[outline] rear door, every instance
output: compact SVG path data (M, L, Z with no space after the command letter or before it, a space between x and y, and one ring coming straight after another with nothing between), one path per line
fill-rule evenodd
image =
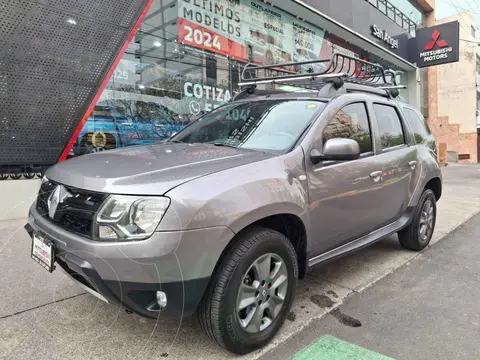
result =
M402 107L404 117L409 126L409 128L416 145L417 155L417 164L412 174L411 185L412 192L418 192L424 189L418 189L422 183L422 178L430 168L430 163L425 160L430 158L437 159L436 146L435 139L430 130L422 114L417 110L411 107L402 104Z
M378 221L379 227L387 225L399 219L405 212L412 196L416 183L415 179L418 166L417 151L413 139L400 110L395 102L387 100L380 100L370 103L371 111L375 120L373 123L378 134L377 143L378 152L377 159L382 168L382 185L373 195L380 211Z

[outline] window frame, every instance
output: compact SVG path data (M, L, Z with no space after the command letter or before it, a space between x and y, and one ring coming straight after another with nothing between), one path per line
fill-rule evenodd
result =
M316 102L321 103L324 105L315 111L311 118L310 123L305 127L291 147L281 151L277 151L262 149L255 149L243 148L250 150L255 150L267 152L278 155L284 155L292 152L295 148L301 144L305 136L316 122L328 103L324 99L308 97L299 97L291 98L287 97L285 98L270 98L255 100L259 102L264 101L270 102L279 101L279 103L294 102L302 101L309 102ZM248 103L252 103L252 101L247 99L241 99L241 100L229 102L221 105L209 112L204 114L191 122L166 140L166 143L177 140L176 138L181 136L183 132L187 132L188 128L193 127L194 125L205 117L210 115L213 111L217 111L236 104ZM190 135L201 127L193 130L185 136L189 136ZM208 126L206 124L202 127Z
M427 121L423 115L417 110L411 107L405 106L403 108L406 110L413 112L417 116L420 121L421 124L423 125L426 132L427 136L431 136L432 134L432 133Z
M411 146L411 141L410 132L408 128L402 113L396 104L389 103L378 101L372 101L372 111L374 112L377 125L378 133L378 137L381 148L381 153L387 153L385 152L395 151L407 147ZM379 119L375 110L375 105L379 105L393 108L399 118L404 140L403 144L387 147L383 147L381 139L381 132L380 123Z
M431 133L426 123L425 119L420 116L419 115L416 111L410 108L405 106L402 110L403 110L405 114L405 118L408 125L411 129L410 129L413 134L415 134L415 132L413 126L410 122L410 121L414 122L418 120L422 127L424 134L421 134L422 136L427 137L431 135ZM417 118L415 118L411 119L413 115ZM411 113L415 115L408 114Z
M371 151L367 152L361 153L359 159L368 158L366 157L374 156L376 147L375 138L375 134L373 130L371 113L370 115L368 104L366 100L353 100L344 104L330 117L328 121L322 129L320 135L320 139L323 139L324 132L327 127L330 123L332 119L336 116L338 112L344 109L345 107L356 104L363 104L367 117L370 135ZM338 163L346 163L351 161L324 161L323 166L332 165ZM322 140L322 151L324 145ZM352 161L356 160L351 160Z

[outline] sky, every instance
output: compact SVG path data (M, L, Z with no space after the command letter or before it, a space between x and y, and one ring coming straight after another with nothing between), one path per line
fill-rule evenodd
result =
M437 19L439 19L458 14L466 11L470 11L474 17L476 21L477 29L477 39L480 39L480 0L436 0L436 15Z

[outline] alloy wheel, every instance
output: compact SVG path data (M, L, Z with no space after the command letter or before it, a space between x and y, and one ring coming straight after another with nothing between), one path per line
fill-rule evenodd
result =
M266 57L266 65L272 65L274 62L273 54L271 52L267 52Z
M287 295L288 285L288 271L285 263L279 255L271 253L263 255L255 260L243 276L237 297L237 304L236 311L239 322L244 331L251 334L255 334L263 331L269 327L280 313Z
M253 48L250 46L249 45L247 52L248 61L253 62Z
M435 213L433 204L430 199L426 201L423 206L420 217L419 226L419 236L422 242L427 241L432 234L434 229L433 230L434 225Z

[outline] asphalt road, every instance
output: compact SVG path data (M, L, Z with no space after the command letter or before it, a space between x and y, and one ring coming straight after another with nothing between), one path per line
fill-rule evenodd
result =
M0 222L0 336L0 358L11 359L123 359L158 358L183 359L226 359L234 357L216 347L201 333L194 319L169 320L161 318L156 321L149 320L133 315L129 315L86 294L59 271L49 274L30 258L31 241L22 228L25 220ZM296 300L289 319L273 342L263 350L239 359L257 359L284 342L330 310L329 306L336 306L349 296L354 297L419 254L401 249L394 236L367 249L322 267L300 282ZM449 166L444 169L444 194L439 204L439 213L433 242L437 241L480 211L480 166L459 166Z
M320 320L316 321L292 338L262 358L262 360L272 360L287 359L320 337L326 335L334 337L397 360L441 360L445 359L466 360L480 359L480 247L478 246L480 237L480 215L477 215L446 238L377 283L363 293L352 296L342 305ZM318 346L317 353L311 351L308 357L321 359L325 348ZM358 348L356 356L348 359L365 359Z

